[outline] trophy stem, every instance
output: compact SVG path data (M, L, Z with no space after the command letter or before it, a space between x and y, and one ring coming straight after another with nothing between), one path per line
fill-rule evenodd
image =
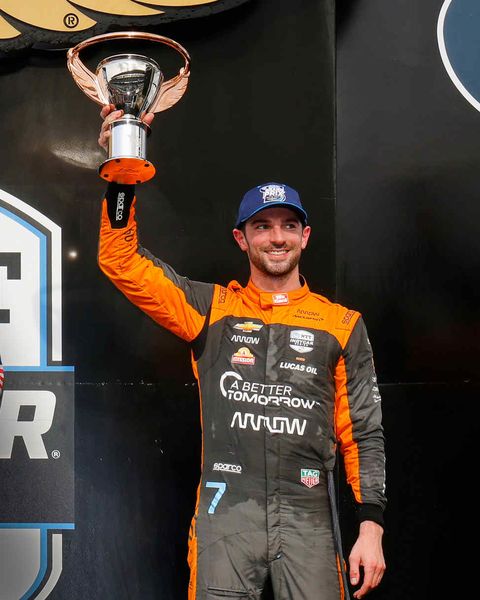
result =
M150 131L149 126L139 119L130 115L128 115L113 122L110 127L110 131L108 159L99 166L99 175L106 180L126 184L134 184L146 182L155 175L155 168L146 158L147 137Z

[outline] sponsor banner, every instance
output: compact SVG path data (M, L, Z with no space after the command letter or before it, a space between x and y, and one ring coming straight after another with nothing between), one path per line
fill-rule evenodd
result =
M30 0L0 0L0 52L8 52L31 46L71 46L86 38L111 30L113 25L118 29L132 29L137 26L143 28L161 23L207 16L239 6L249 0L145 0L141 2L133 0L76 0L72 3L67 0L43 0L38 2Z
M61 229L44 215L21 200L0 189L0 351L4 369L4 388L0 403L0 566L0 598L46 598L54 588L62 572L62 530L74 529L74 368L62 365L62 325L61 318L62 298Z
M13 523L72 523L74 519L74 462L73 431L74 417L72 404L74 380L73 372L57 372L41 371L33 373L7 371L4 394L0 406L0 478L2 482L0 494L0 522Z

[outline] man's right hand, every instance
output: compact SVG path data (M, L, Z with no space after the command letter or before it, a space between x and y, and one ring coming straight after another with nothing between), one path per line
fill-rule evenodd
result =
M107 151L110 134L109 124L123 116L123 110L116 110L113 104L103 106L100 115L103 120L98 140L98 144L105 150ZM153 113L146 113L142 118L143 122L150 126L154 118L155 114Z

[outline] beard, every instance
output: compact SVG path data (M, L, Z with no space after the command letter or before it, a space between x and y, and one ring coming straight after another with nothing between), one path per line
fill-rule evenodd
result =
M290 249L284 258L273 257L268 255L268 253L264 251L252 250L251 246L249 245L248 257L257 270L266 275L273 277L284 277L294 271L298 265L300 260L301 252L301 248ZM266 250L272 250L270 248Z

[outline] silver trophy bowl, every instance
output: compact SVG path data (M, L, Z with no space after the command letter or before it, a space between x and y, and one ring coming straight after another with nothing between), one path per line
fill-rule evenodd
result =
M124 112L123 117L111 123L108 153L109 157L100 167L100 175L108 180L117 181L123 171L127 179L132 179L137 171L138 177L133 181L138 184L152 177L155 171L152 164L147 161L147 137L151 130L141 119L143 115L151 110L159 94L164 78L159 66L153 59L144 56L131 54L120 54L106 58L99 63L95 73L101 92L116 109Z

